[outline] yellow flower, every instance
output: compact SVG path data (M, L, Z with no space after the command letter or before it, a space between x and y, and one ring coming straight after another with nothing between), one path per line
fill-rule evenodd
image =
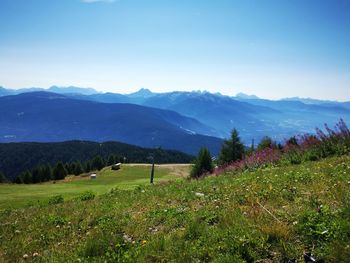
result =
M142 240L141 243L143 245L144 245L148 242L146 240Z

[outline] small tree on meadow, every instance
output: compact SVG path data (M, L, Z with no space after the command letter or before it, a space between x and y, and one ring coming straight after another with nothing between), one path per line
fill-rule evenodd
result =
M244 146L240 140L240 138L237 130L235 128L231 133L231 138L228 140L224 140L220 153L219 158L219 160L218 160L220 164L223 164L242 159L244 154Z
M193 178L198 178L204 174L207 173L212 173L213 171L213 165L211 156L209 150L206 148L202 148L199 152L195 163L191 171L191 172L190 176Z

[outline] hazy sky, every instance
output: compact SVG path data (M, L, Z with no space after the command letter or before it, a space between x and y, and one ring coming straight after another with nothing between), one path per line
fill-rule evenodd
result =
M159 92L177 90L206 90L231 95L242 92L266 98L275 98L295 96L329 99L350 100L350 1L322 0L254 0L107 0L0 0L0 85L8 88L31 87L48 87L52 85L91 87L101 91L128 93L143 87Z

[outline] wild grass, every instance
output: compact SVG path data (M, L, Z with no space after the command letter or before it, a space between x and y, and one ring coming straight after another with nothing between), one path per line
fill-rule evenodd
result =
M330 158L315 162L305 162L299 165L259 168L253 171L246 171L240 174L228 173L222 176L210 176L197 180L181 180L149 186L142 186L129 190L115 189L86 201L75 199L56 204L4 210L0 213L0 257L3 262L22 262L25 254L26 261L41 262L292 262L296 260L301 263L304 251L311 252L318 259L322 258L328 262L347 262L350 257L350 191L350 155Z

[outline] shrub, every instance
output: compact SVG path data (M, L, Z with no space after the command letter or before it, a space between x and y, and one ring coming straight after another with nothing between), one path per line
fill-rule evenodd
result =
M336 211L332 212L328 206L322 206L316 211L309 211L304 214L299 221L298 227L298 231L309 243L318 242L319 244L323 241L327 241L334 240L339 236L340 232L340 228L339 221L335 219L338 217Z
M55 195L57 196L53 196L49 198L48 203L48 204L52 205L62 203L64 202L64 199L62 195Z
M83 201L91 200L95 198L95 196L94 192L90 191L86 191L82 193L79 197L80 200Z
M52 214L47 217L48 224L49 223L55 225L55 226L60 225L60 226L64 225L67 221L68 220L64 217L57 215L52 215Z

